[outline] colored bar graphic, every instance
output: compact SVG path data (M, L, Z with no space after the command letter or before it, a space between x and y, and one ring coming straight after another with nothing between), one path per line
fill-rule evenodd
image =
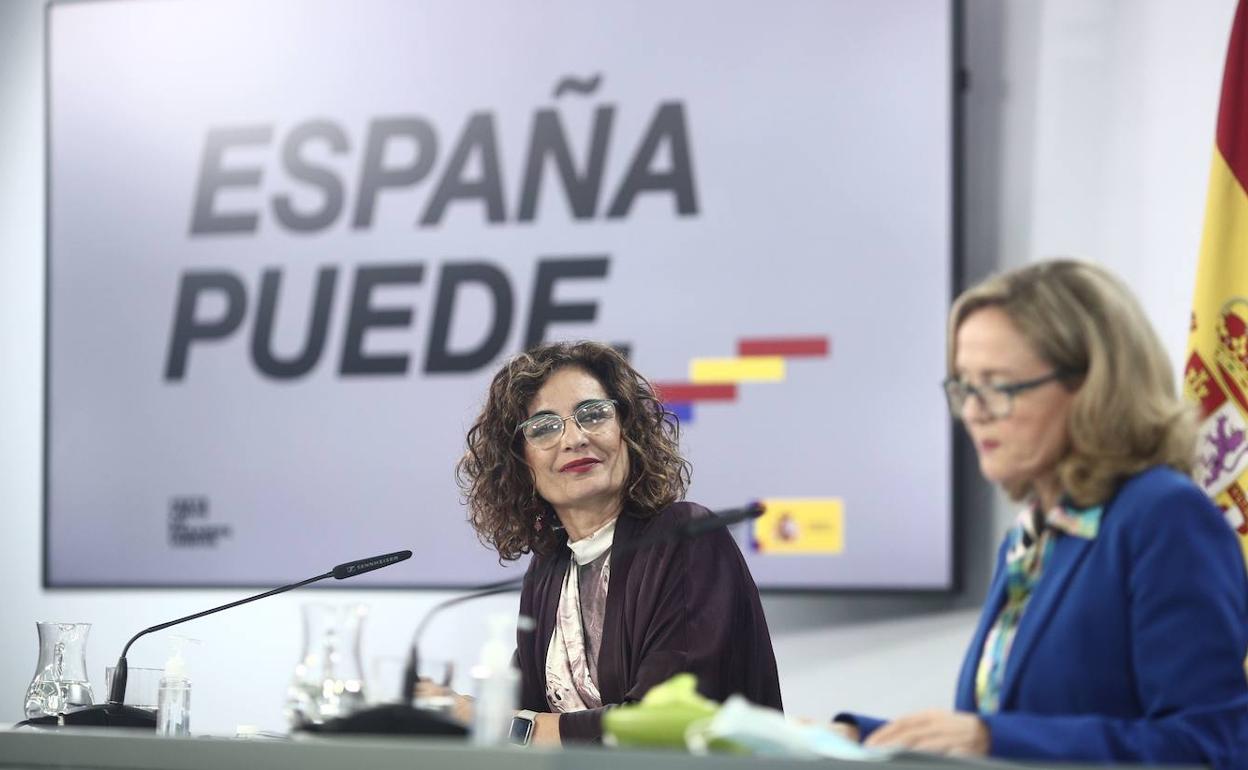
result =
M844 547L843 516L843 501L838 498L821 499L764 499L765 513L754 522L753 544L757 552L769 555L824 555L841 553Z
M689 403L669 403L665 402L664 406L667 410L675 415L680 424L687 424L693 421L693 404Z
M785 359L778 356L761 356L738 358L697 358L690 360L689 377L692 383L707 384L736 383L743 382L776 382L783 381L785 377Z
M774 356L797 357L825 357L829 355L831 344L829 337L778 337L774 338L750 338L738 340L738 356Z
M653 386L660 399L669 405L676 402L715 401L731 401L736 399L737 393L736 385L731 383L705 384L675 383L654 383Z

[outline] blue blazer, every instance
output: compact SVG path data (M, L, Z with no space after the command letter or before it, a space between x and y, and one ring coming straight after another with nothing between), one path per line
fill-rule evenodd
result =
M982 717L991 734L991 755L1004 758L1135 762L1208 763L1220 768L1248 769L1248 682L1244 661L1248 648L1248 579L1239 543L1219 510L1192 481L1170 468L1155 467L1130 478L1104 507L1099 532L1092 541L1061 535L1024 612L1005 666L999 713ZM1003 545L984 609L960 671L954 708L975 713L975 677L985 639L1006 599ZM863 737L883 722L858 717Z

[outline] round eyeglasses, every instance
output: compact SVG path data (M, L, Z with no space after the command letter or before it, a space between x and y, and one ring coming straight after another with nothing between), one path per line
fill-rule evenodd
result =
M536 449L550 449L558 443L564 432L566 420L574 420L580 430L586 434L596 434L616 416L616 401L607 399L584 402L565 418L549 413L538 414L520 423L517 427L517 432L522 433L526 441Z
M1067 370L1058 369L1040 377L1020 382L996 384L974 385L957 378L946 378L942 383L951 413L956 419L962 419L964 408L968 399L974 397L989 416L995 419L1003 419L1011 415L1014 396L1053 381L1067 379L1077 374Z

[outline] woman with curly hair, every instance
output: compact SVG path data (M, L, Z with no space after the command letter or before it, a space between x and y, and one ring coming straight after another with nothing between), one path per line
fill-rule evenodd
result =
M690 540L676 536L689 519L709 515L705 508L683 501L691 470L679 451L677 422L663 408L648 382L614 349L596 342L543 344L511 359L493 379L485 406L467 436L468 450L456 468L472 523L483 543L498 551L500 562L533 553L521 592L520 614L534 619L535 633L519 633L517 657L521 675L521 720L532 721L532 743L599 740L604 709L641 698L649 688L682 671L696 674L702 694L720 701L735 692L766 706L781 708L775 658L756 586L733 539L723 529Z

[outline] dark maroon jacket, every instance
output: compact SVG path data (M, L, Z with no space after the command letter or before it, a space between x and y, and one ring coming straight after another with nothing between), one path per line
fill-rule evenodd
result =
M735 692L764 707L782 708L776 663L758 591L737 545L723 528L694 538L675 538L634 549L624 544L676 529L694 517L709 515L704 507L684 502L673 504L650 519L624 513L617 522L611 556L611 571L596 684L607 707L560 715L560 731L563 742L600 740L602 712L611 705L640 700L650 688L683 671L696 674L700 693L720 702ZM555 625L559 596L571 553L565 546L549 557L533 557L525 576L520 603L520 614L535 619L535 633L518 632L517 658L521 674L521 707L542 713L550 710L545 697L545 664L548 645Z

